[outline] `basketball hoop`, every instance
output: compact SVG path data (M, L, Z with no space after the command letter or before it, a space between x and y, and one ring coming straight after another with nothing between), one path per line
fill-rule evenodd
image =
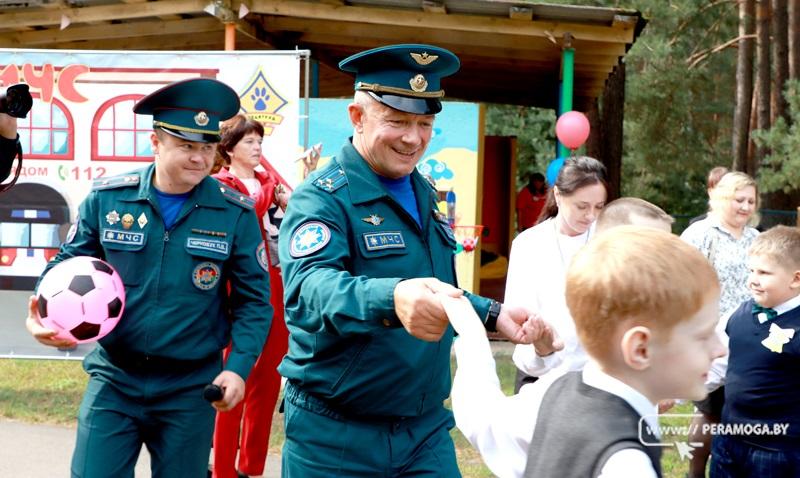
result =
M482 225L455 225L453 228L456 241L456 248L455 253L465 252L469 253L474 251L476 248L484 226Z

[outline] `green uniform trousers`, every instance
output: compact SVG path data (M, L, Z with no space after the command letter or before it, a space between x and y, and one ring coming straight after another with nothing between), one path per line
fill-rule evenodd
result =
M146 392L141 396L132 396L101 375L94 374L90 378L80 409L76 445L72 458L71 473L72 478L133 478L135 464L144 442L151 456L152 478L205 478L213 431L215 411L202 397L202 384L175 389L168 395L148 396L146 382L142 388Z
M392 478L401 477L460 478L453 442L448 431L454 427L452 413L443 407L434 409L421 416L395 420L378 418L371 420L361 417L357 420L349 419L331 409L322 401L306 394L287 381L284 405L284 417L287 433L282 455L282 478Z

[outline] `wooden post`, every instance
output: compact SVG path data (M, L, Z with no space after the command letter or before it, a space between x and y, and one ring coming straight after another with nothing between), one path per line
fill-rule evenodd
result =
M230 22L224 24L225 28L225 36L224 47L225 51L231 51L235 50L235 41L236 27L235 23Z

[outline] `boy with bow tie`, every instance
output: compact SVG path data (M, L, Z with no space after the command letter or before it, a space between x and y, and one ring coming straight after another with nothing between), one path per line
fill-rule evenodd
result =
M800 361L800 340L795 337L800 326L800 230L785 226L777 226L757 237L749 251L749 274L748 285L753 298L745 302L719 325L726 331L722 340L729 339L729 356L719 360L712 369L709 387L725 383L725 400L721 424L712 444L711 478L720 478L744 476L781 477L800 475L800 412L797 406L800 401L800 376L797 372Z

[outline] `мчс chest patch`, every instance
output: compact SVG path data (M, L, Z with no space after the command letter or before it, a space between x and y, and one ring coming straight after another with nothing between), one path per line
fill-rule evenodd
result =
M102 229L102 240L106 242L129 245L143 245L144 243L145 234L141 232L132 232L106 229Z
M373 251L387 249L404 249L406 246L402 233L398 231L389 231L385 232L364 233L362 237L365 242L366 249L369 251Z

